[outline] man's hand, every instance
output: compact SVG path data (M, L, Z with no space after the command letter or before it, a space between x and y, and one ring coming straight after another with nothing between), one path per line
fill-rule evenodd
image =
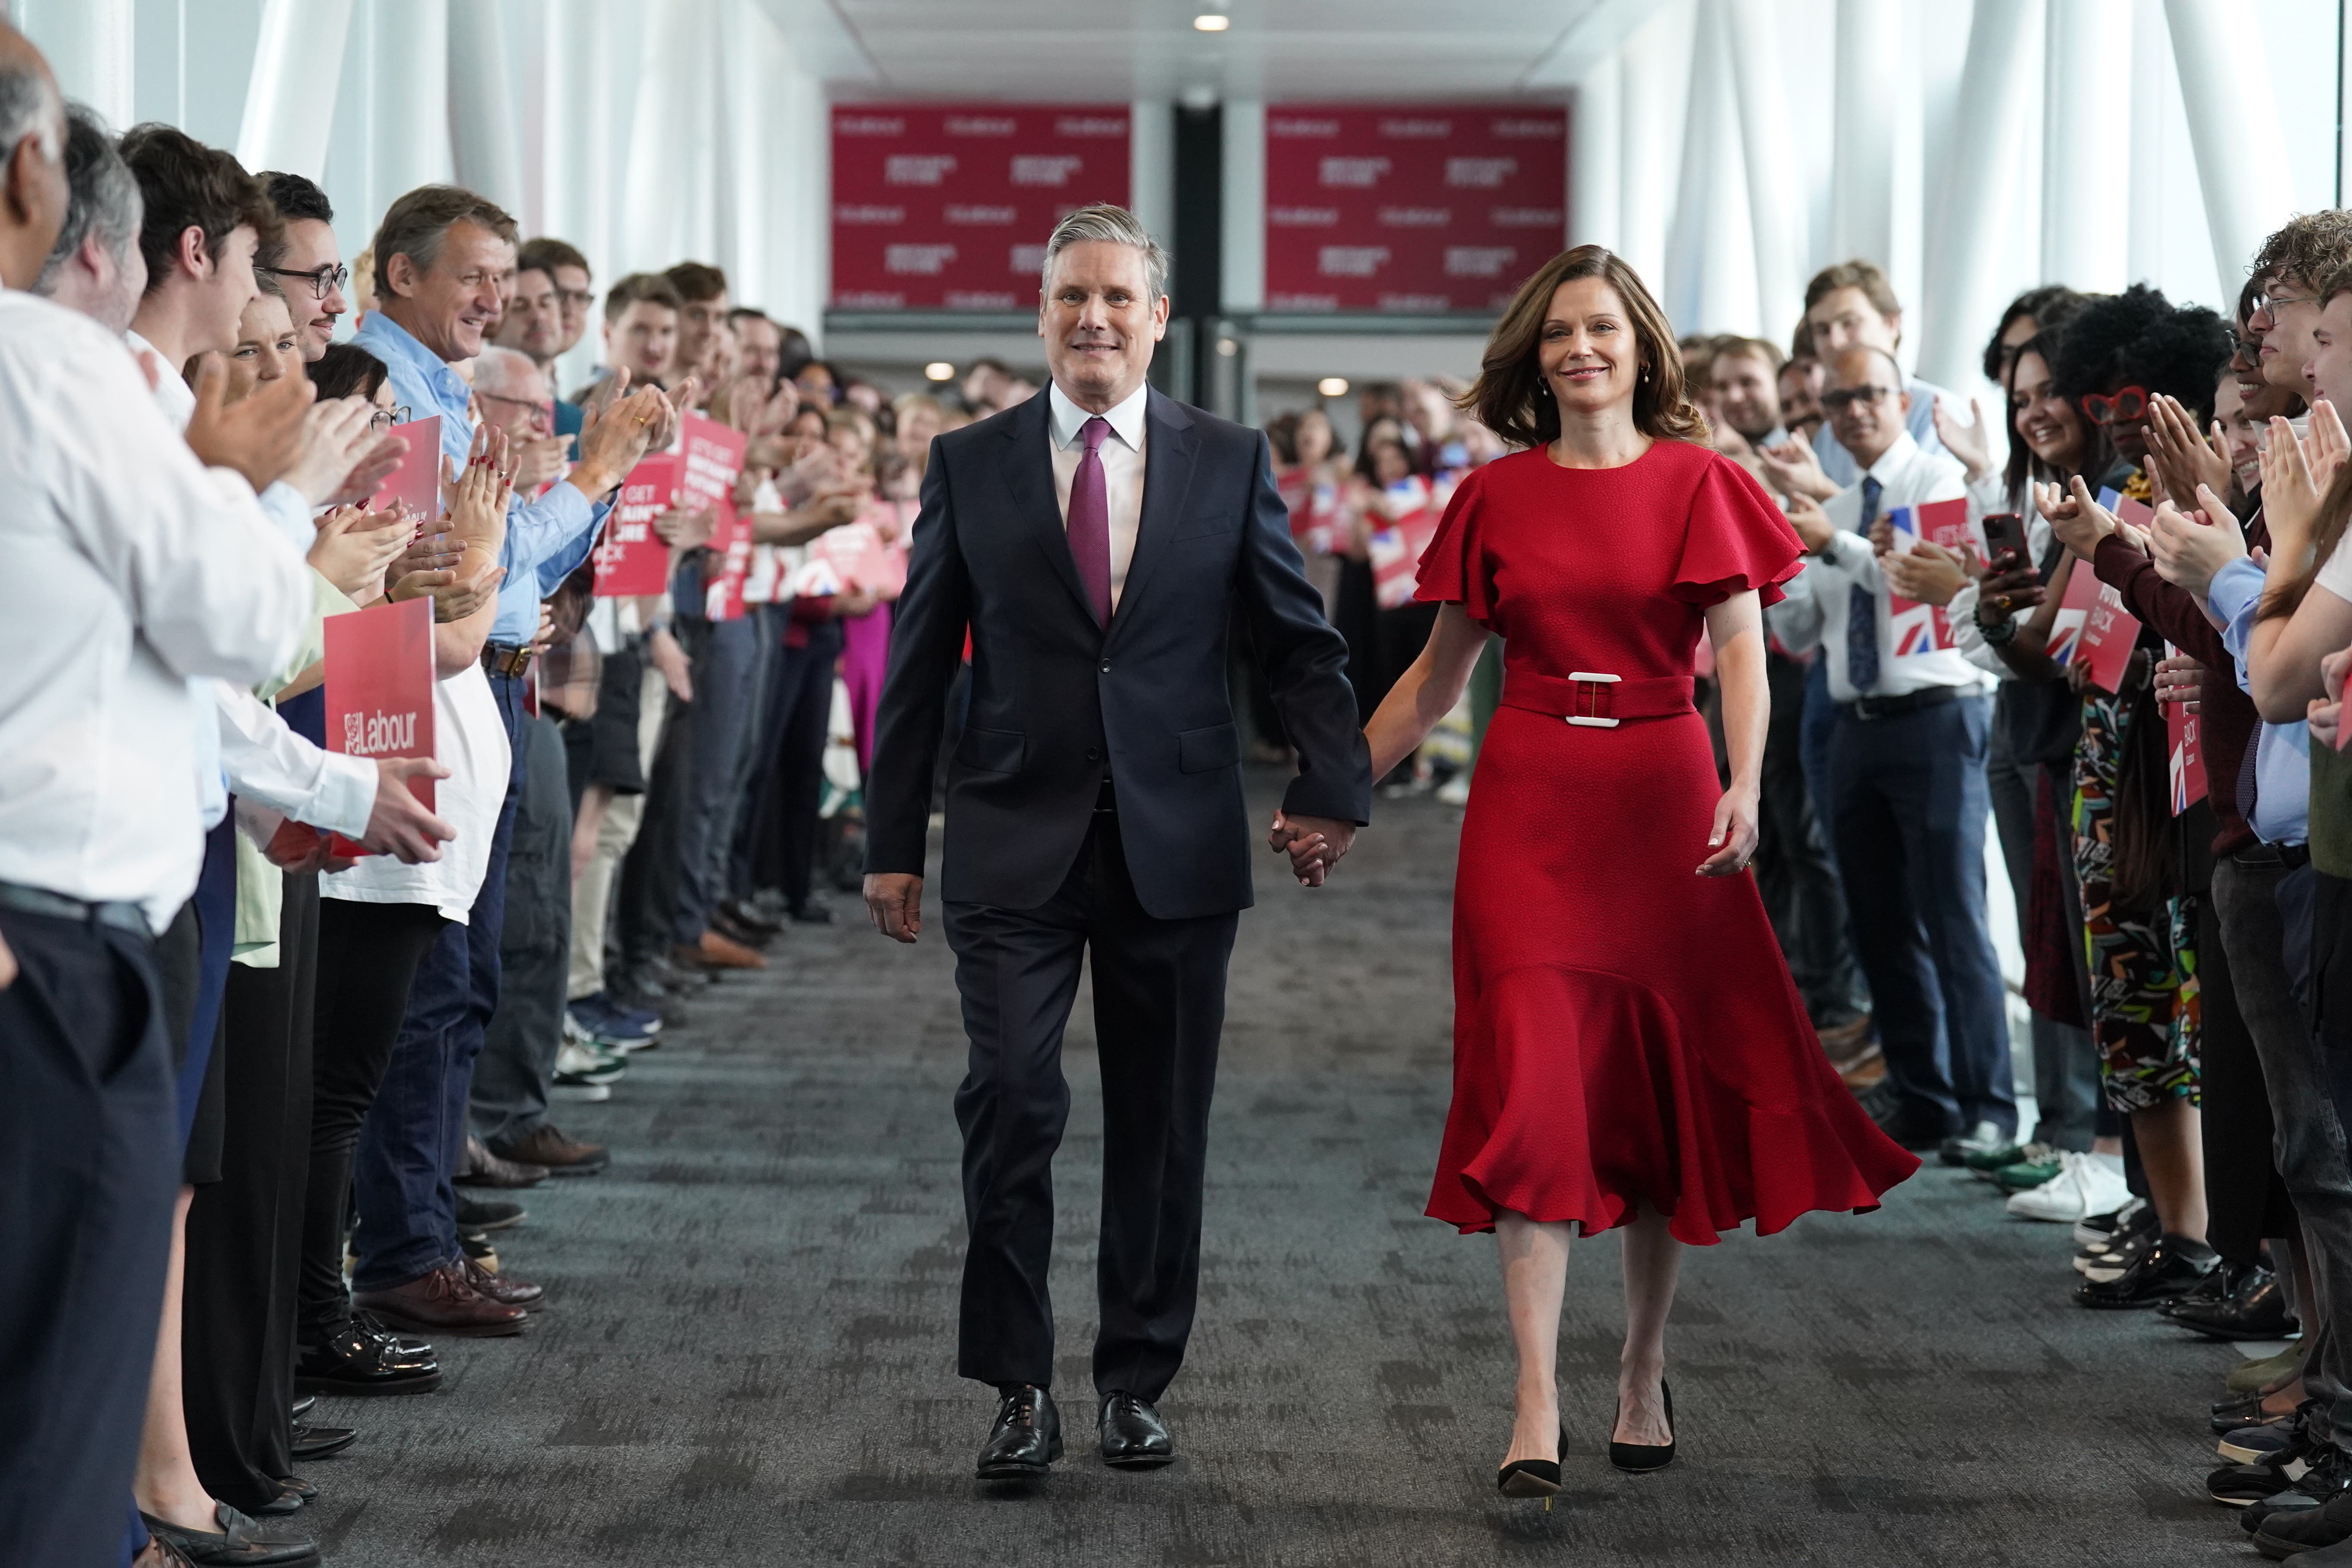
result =
M2209 596L2212 579L2223 566L2247 553L2243 537L2211 486L2200 485L2197 494L2205 510L2185 513L2168 503L2158 509L2151 523L2150 556L2160 577L2201 601Z
M2154 690L2158 703L2180 703L2195 710L2200 700L2202 664L2189 655L2173 655L2163 658L2155 666Z
M1329 871L1350 848L1358 828L1353 822L1276 811L1268 837L1270 849L1289 854L1292 871L1303 887L1321 887Z
M694 696L689 661L671 632L666 628L657 628L648 636L646 646L648 653L673 696L679 701L691 702Z
M1826 549L1835 537L1838 530L1821 505L1810 496L1793 496L1787 514L1790 522L1809 552L1819 553Z
M2343 699L2347 668L2352 668L2352 647L2322 657L2321 667L2326 700L2313 700L2307 706L2307 725L2315 740L2336 750L2343 750L2342 715ZM0 971L0 988L5 988L5 971ZM0 960L5 960L5 948L0 948Z
M1759 838L1758 794L1754 789L1734 788L1721 795L1707 843L1713 853L1696 868L1696 874L1710 877L1734 876L1745 870L1758 846Z
M647 451L668 446L676 426L677 412L695 384L690 379L682 385L675 401L653 386L628 393L625 367L606 379L616 382L614 400L601 412L590 412L580 437L580 459L567 479L593 501L617 487Z
M2332 479L2334 467L2341 456L2329 458L2330 444L2323 442L2319 408L2326 405L2324 398L2314 406L2309 441L2298 441L2285 418L2274 416L2261 450L2263 517L2275 549L2288 552L2286 559L2296 560L2309 538L2319 502ZM2339 439L2343 430L2329 407L2328 419Z
M1919 540L1909 553L1885 555L1878 563L1895 593L1916 602L1945 606L1971 579L1961 558L1929 541Z
M1974 484L1989 470L1990 464L1988 429L1979 400L1970 398L1971 422L1963 426L1948 408L1944 396L1937 395L1932 405L1933 426L1942 445L1962 465L1969 483Z
M716 525L716 513L707 507L669 509L652 520L653 531L673 551L689 550L701 547L713 536Z
M347 505L320 518L307 559L311 567L348 598L363 603L375 597L381 590L387 569L409 549L409 524L397 512L372 513Z
M281 870L295 875L339 871L350 868L356 861L332 853L331 837L310 826L289 818L283 821L264 850L265 858Z
M386 758L377 760L378 785L366 832L358 841L371 851L391 854L404 864L437 861L440 855L439 844L455 838L454 829L422 805L412 792L407 782L415 776L439 780L449 776L449 769L431 758Z
M469 618L495 600L506 574L504 567L493 564L461 583L455 569L416 570L394 579L385 596L394 602L428 595L434 600L434 620L436 625L448 625Z
M2055 534L2069 551L2086 564L2091 561L2101 540L2119 528L2118 519L2095 500L2079 475L2071 479L2067 491L2053 484L2038 484L2034 487L2039 507Z
M203 354L195 384L196 406L184 433L187 443L205 466L232 468L244 476L257 494L286 475L304 451L306 417L316 395L307 375L286 375L232 405L226 403L226 374L220 354Z
M1828 479L1810 444L1792 439L1778 446L1759 448L1757 455L1767 474L1769 487L1792 500L1801 497L1822 502L1835 495L1839 488Z
M515 444L516 466L514 479L516 489L526 493L536 492L541 487L562 478L568 465L569 437L548 436L523 439Z
M921 926L920 903L923 878L919 875L901 873L870 873L864 878L864 895L872 922L878 931L897 942L911 944L917 941Z
M408 448L407 438L389 433L373 435L372 426L370 439L363 442L338 492L327 499L329 504L366 506L400 465Z
M362 398L352 396L312 405L303 416L303 447L283 479L314 506L322 505L349 488L347 481L356 467L381 444L369 425L373 410Z
M553 610L551 605L543 601L539 607L539 621L528 647L534 656L541 656L548 652L552 643L555 629Z

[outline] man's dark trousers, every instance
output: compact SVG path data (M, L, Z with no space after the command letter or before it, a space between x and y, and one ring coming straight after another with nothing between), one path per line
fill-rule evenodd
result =
M1117 812L1101 810L1059 891L1043 906L1022 911L954 901L943 906L970 1044L969 1072L956 1097L970 1241L961 1296L960 1374L987 1383L1051 1384L1055 1341L1047 1283L1055 1221L1050 1171L1070 1106L1060 1051L1084 954L1092 949L1096 1030L1105 1105L1103 1199L1097 1275L1100 1324L1092 1359L1096 1388L1157 1402L1179 1369L1195 1313L1208 1120L1237 911L1171 921L1151 918L1139 903L1120 844Z
M564 1022L571 940L571 847L572 819L569 762L561 730L553 720L543 715L526 721L520 744L527 753L508 863L498 998L473 1074L469 1102L475 1129L485 1141L501 1142L526 1136L544 1121Z
M1891 1084L1901 1099L1902 1132L1921 1142L1967 1131L1985 1121L2011 1134L2017 1123L2002 979L1989 929L1984 865L1990 699L1969 694L1907 712L1864 720L1848 703L1839 708L1830 749L1835 851L1862 967L1869 984Z
M142 930L0 908L0 929L20 971L0 995L0 1237L7 1237L8 1266L0 1271L0 1536L7 1561L76 1567L115 1561L124 1540L124 1508L142 1428L180 1169L171 1047L164 1025L152 939Z

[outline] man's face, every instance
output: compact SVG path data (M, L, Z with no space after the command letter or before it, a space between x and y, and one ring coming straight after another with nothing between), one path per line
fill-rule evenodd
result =
M544 375L534 367L527 372L502 370L491 378L478 378L474 392L483 418L518 440L543 437L552 433L552 405Z
M289 219L284 224L284 255L276 281L281 285L289 312L300 337L303 360L312 363L321 357L331 341L337 321L350 308L341 286L331 276L341 266L339 249L331 226L318 219ZM322 299L310 277L284 276L293 272L325 278L329 286Z
M455 363L478 357L489 331L495 327L502 312L502 292L513 270L515 247L487 227L463 218L448 227L431 268L416 269L412 258L399 256L394 278L398 299L383 302L387 314L446 362Z
M724 290L709 300L687 302L678 316L677 362L685 374L707 372L714 356L714 339L724 328L730 301Z
M2314 337L2322 310L2312 288L2294 274L2283 274L2272 281L2263 302L2250 318L2250 329L2263 333L2261 354L2263 377L2268 383L2301 393L2306 384L2305 372L2316 348Z
M2310 398L2325 397L2340 409L2352 405L2352 292L2339 292L2325 302L2314 332L2315 353L2305 372Z
M585 268L560 264L553 271L562 313L562 337L557 353L568 353L583 336L594 298L590 276Z
M1887 353L1851 348L1831 361L1829 385L1823 395L1824 406L1835 437L1861 468L1867 468L1889 448L1903 431L1909 400L1903 389L1897 369Z
M1780 426L1780 407L1772 365L1753 353L1734 353L1718 355L1712 363L1710 385L1724 421L1752 443Z
M495 339L499 346L516 350L543 367L562 351L562 313L559 291L553 279L545 270L532 268L517 271L515 288Z
M1122 401L1143 384L1156 343L1164 333L1169 309L1167 297L1150 299L1144 253L1136 247L1108 241L1079 241L1055 257L1051 282L1041 301L1038 333L1045 340L1051 375L1074 402L1099 412Z
M1788 428L1810 440L1825 417L1819 397L1826 383L1826 374L1819 361L1810 358L1790 362L1781 368L1776 384L1783 422Z
M1832 290L1807 311L1806 320L1811 328L1815 351L1826 361L1847 349L1856 347L1876 348L1891 354L1895 351L1900 332L1900 315L1882 315L1861 287L1850 286Z
M213 351L226 352L238 342L242 313L260 296L254 271L257 236L253 226L240 225L222 239L193 274L186 346L190 355ZM183 235L182 266L184 270L188 238ZM201 232L191 228L186 235L194 235L201 250Z
M14 206L15 243L21 243L26 268L23 277L0 277L0 285L28 289L54 245L69 208L70 192L65 163L66 132L63 100L47 68L36 53L30 63L47 89L41 127L13 146L0 146L0 207ZM7 47L14 34L0 38L0 47ZM0 32L7 32L5 18L0 18ZM30 54L30 45L17 45Z
M773 321L764 317L746 316L735 321L740 375L759 379L763 384L775 383L781 369L781 333Z
M263 293L249 303L241 313L236 342L227 354L226 401L234 403L252 395L260 387L291 374L299 374L303 361L301 336L292 322L288 302L277 295Z
M672 360L678 338L678 313L667 305L640 299L630 302L621 316L605 323L606 363L614 370L628 369L634 384L640 385L659 381Z

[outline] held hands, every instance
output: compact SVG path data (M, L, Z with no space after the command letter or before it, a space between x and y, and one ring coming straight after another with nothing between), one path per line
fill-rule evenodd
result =
M1759 844L1759 795L1755 786L1737 785L1720 797L1707 845L1715 851L1696 868L1698 876L1727 877L1744 872Z
M306 416L316 395L307 375L283 376L232 405L226 403L226 372L219 353L201 355L194 388L197 405L184 433L188 444L205 466L231 468L243 475L257 494L291 470L304 451Z
M1357 832L1357 824L1341 820L1278 812L1271 822L1269 849L1289 854L1292 872L1303 887L1320 887L1339 859L1349 850Z
M923 877L903 873L870 873L864 878L864 896L874 928L892 940L909 944L916 942L921 928L920 904Z
M1990 467L1987 426L1979 401L1972 397L1969 402L1971 421L1964 426L1948 411L1945 398L1937 395L1932 405L1933 426L1942 445L1963 466L1968 481L1972 484L1981 479Z

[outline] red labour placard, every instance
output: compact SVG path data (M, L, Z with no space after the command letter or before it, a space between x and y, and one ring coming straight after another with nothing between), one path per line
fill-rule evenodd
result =
M434 683L436 679L431 599L422 597L328 617L323 624L326 750L354 756L431 758L436 755ZM429 811L435 805L434 780L421 775L410 778L409 788ZM338 854L355 856L370 853L338 837L334 847Z
M1547 106L1399 106L1275 105L1265 110L1265 299L1269 311L1483 311L1505 306L1520 282L1563 247L1566 235L1566 111Z
M655 519L671 508L678 485L678 460L673 454L658 453L644 458L624 480L593 554L595 568L593 593L599 596L660 595L667 590L671 552L652 527Z
M390 433L404 439L407 447L400 462L370 502L371 510L383 511L396 502L405 505L414 514L429 521L437 520L441 512L439 486L442 458L440 440L441 416L433 416L394 426Z
M832 307L843 310L922 309L1007 310L1033 309L1037 300L1045 243L1060 217L1088 203L1129 203L1129 105L1120 104L840 104L832 110Z
M680 465L679 488L682 504L709 508L716 516L715 527L708 545L719 565L705 583L705 615L715 621L740 618L743 612L742 585L752 547L749 529L740 527L733 498L735 483L743 465L747 440L742 433L697 414L683 416L678 458Z

